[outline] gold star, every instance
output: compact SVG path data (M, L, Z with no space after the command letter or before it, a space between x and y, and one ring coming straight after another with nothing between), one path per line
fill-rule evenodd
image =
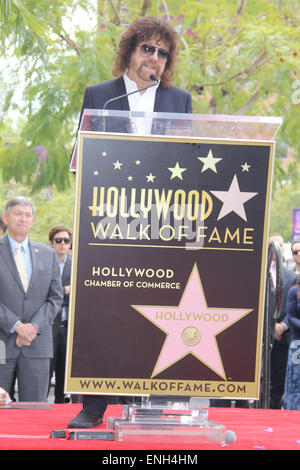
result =
M116 170L121 170L121 166L124 165L118 161L120 160L117 160L117 162L113 163L115 171Z
M201 173L207 170L208 169L210 169L216 173L217 173L216 167L216 163L223 159L221 158L214 158L211 150L209 150L207 157L198 157L198 159L204 163Z
M138 166L142 163L138 160L135 161L136 166Z
M182 180L182 174L185 170L186 172L186 168L180 168L179 164L177 161L175 167L171 168L168 168L168 169L172 174L170 179L177 177Z
M133 181L133 177L132 176L128 176L128 181Z
M150 173L150 174L146 176L147 182L154 182L154 179L157 177L151 174L153 173Z

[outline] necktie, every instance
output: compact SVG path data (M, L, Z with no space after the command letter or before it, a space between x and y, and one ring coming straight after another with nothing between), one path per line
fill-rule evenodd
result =
M24 259L21 253L21 244L18 244L15 250L14 255L15 260L17 267L25 292L27 291L29 283L26 267Z

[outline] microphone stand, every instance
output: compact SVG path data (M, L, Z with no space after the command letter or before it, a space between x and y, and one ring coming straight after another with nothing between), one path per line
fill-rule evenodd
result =
M142 88L136 90L129 93L126 93L122 95L110 99L106 101L102 109L103 110L105 110L108 104L109 104L114 101L127 97L138 92L144 91L145 90L154 86L158 83L158 79L152 74L148 77L153 81L155 81L156 82L152 84Z
M154 83L145 87L135 90L129 93L126 93L122 95L112 98L106 101L103 106L102 110L105 110L106 108L110 103L115 101L129 96L138 92L140 92L157 85L158 81L157 77L152 74L149 77L149 78L156 83ZM101 119L101 124L102 132L105 132L106 130L105 120L105 116L102 116Z

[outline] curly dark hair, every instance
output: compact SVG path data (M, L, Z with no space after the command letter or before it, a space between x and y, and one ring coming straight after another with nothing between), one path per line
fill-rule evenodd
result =
M164 72L160 78L162 86L169 87L173 84L173 79L176 67L178 48L178 36L176 32L168 22L153 16L137 18L123 34L120 41L113 69L113 76L122 76L128 67L130 62L131 56L138 44L146 41L154 37L158 37L162 41L169 47L169 58L166 64Z

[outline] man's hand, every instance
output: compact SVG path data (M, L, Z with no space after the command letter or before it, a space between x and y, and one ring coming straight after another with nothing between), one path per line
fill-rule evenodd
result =
M34 325L30 323L24 323L20 322L15 326L14 330L15 330L17 334L16 343L18 347L26 346L30 346L31 342L36 338L38 331L37 327Z
M281 340L282 335L286 330L285 326L281 323L277 323L275 324L274 333L274 337L277 341Z
M70 293L70 285L66 285L65 287L64 285L64 291L65 295L69 295Z

